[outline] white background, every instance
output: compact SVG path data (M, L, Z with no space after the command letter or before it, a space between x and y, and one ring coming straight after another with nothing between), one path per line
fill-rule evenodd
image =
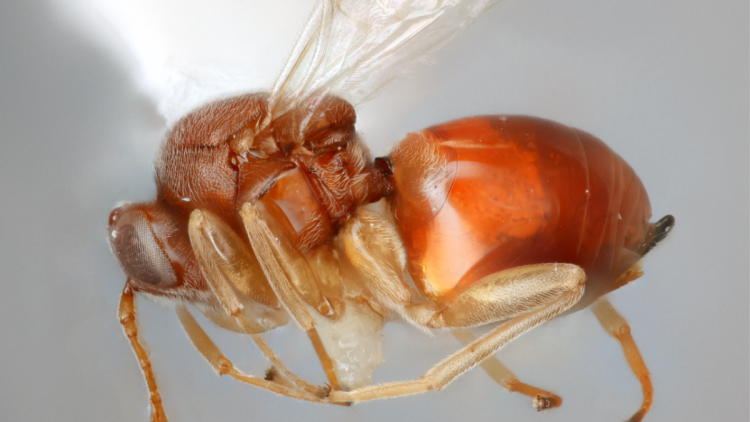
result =
M358 110L360 130L378 156L405 133L462 116L496 113L531 114L576 126L603 139L635 168L649 191L655 218L671 212L678 222L670 238L646 259L646 276L609 297L628 319L655 385L654 405L646 421L748 421L748 256L748 146L748 2L741 0L709 1L647 0L505 0L486 14L410 79L398 80ZM0 421L147 421L147 395L140 371L116 320L116 306L125 279L105 241L106 215L119 200L147 200L152 197L151 161L166 124L143 93L137 49L149 44L164 55L173 44L160 44L160 37L182 40L198 53L175 59L249 68L243 85L267 90L279 70L311 6L309 1L217 6L215 1L180 6L155 0L166 8L144 7L132 14L114 13L129 24L110 24L107 9L36 1L4 0L0 7L0 299ZM588 310L545 324L504 349L497 355L525 381L562 395L563 407L537 415L526 398L506 393L475 369L442 391L344 408L301 403L217 377L190 346L170 309L140 300L141 322L170 421L381 421L385 420L478 421L622 421L640 406L640 388L626 366L618 345L602 331ZM450 336L429 337L399 322L385 327L385 362L374 375L377 382L414 378L459 346ZM267 335L274 348L305 378L324 381L314 357L295 328L289 326ZM239 367L260 375L266 364L248 341L213 328L209 331ZM239 42L228 50L212 47L217 39ZM130 25L131 34L141 34L141 45L122 33ZM211 38L200 46L195 34Z

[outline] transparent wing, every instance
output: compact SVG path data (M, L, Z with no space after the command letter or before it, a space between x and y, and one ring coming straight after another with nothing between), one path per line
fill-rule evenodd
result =
M312 112L320 98L328 94L335 94L355 105L360 104L411 64L443 46L484 11L500 0L321 0L314 9L303 31L271 93L270 108L272 115L278 116L293 108L303 106Z
M304 8L289 8L287 4L275 2L223 0L71 0L51 3L111 51L127 51L120 60L170 124L195 107L215 99L248 91L267 90L286 49L288 39L279 39L278 29L281 24L302 13ZM355 104L361 103L410 64L428 55L448 41L497 0L318 0L291 54L272 90L272 109L275 115L304 102L314 104L321 94L334 93ZM256 34L267 34L264 39Z

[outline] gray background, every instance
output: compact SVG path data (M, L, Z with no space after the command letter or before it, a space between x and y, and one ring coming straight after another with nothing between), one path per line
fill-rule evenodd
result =
M649 190L655 218L671 212L678 224L671 237L646 260L644 277L609 297L627 319L654 380L655 397L648 421L748 421L748 178L748 4L745 0L719 1L507 0L485 14L414 77L395 82L359 110L359 128L378 155L405 133L461 116L495 113L532 114L583 128L605 140L634 167ZM116 306L125 279L105 242L106 216L118 200L145 200L152 196L151 159L165 126L151 104L134 86L126 52L106 47L45 1L0 1L0 267L2 271L0 302L0 421L147 421L146 392L137 364L116 320ZM525 381L561 394L563 407L536 415L525 398L504 392L477 369L460 378L442 392L342 408L301 403L217 377L190 346L170 310L141 299L141 324L171 421L307 420L314 421L391 420L622 421L638 408L641 393L614 340L610 339L587 310L551 322L506 347L497 355ZM259 53L254 71L267 86L278 71L311 4L283 1L248 17L242 32ZM385 329L385 362L375 374L376 381L414 378L458 346L449 335L429 336L396 322ZM268 339L293 368L308 379L323 380L304 338L291 326L269 334ZM208 330L240 367L260 374L266 365L248 341L216 329Z

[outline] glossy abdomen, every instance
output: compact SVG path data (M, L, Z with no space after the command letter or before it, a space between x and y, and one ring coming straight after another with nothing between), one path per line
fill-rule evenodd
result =
M457 120L408 135L390 155L395 193L390 200L391 209L407 252L409 272L422 293L438 301L446 300L480 278L503 269L527 264L553 262L573 263L585 268L588 277L586 302L607 292L607 285L640 259L638 252L646 237L651 211L646 193L640 181L629 166L600 140L584 132L543 119L517 116L489 116Z

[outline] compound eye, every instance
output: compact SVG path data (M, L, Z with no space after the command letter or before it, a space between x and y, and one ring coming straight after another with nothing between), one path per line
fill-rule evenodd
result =
M138 210L118 210L112 212L110 216L109 239L113 250L125 272L131 277L151 286L166 287L173 286L177 281L177 275L171 262L164 249L163 245L156 236L144 213Z

